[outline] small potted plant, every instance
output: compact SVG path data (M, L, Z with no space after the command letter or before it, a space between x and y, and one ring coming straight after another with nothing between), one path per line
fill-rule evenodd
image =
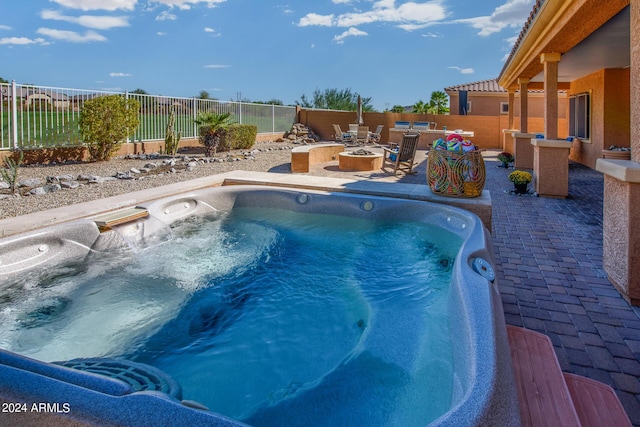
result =
M502 162L502 167L506 169L507 168L509 167L509 163L511 163L514 161L514 157L510 153L505 151L506 152L503 152L499 153L497 157L500 162Z
M515 191L516 194L527 194L527 189L528 183L532 182L532 176L529 172L518 170L514 170L516 171L511 172L508 177L510 181L514 183Z

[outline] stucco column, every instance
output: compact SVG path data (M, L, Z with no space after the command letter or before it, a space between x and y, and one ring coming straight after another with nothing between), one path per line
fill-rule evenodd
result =
M520 133L528 133L528 84L530 80L527 78L518 78L518 83L520 87Z
M515 90L513 89L508 89L508 129L514 129L514 114L515 94Z
M530 140L530 144L533 145L533 169L535 180L535 190L540 196L557 197L568 197L568 155L573 142L556 140L540 139L535 138Z
M630 67L630 106L637 106L640 101L640 0L630 0L630 44L631 48ZM630 113L630 136L631 158L634 162L640 163L640 109L632 107Z
M558 66L561 57L561 53L544 53L540 56L540 60L544 67L544 112L545 134L545 138L549 140L553 140L557 139L558 131Z
M630 132L631 160L596 159L596 169L604 174L603 227L603 266L610 281L631 304L640 306L640 226L640 154L640 109L630 108ZM630 0L630 43L631 47L630 70L630 102L632 106L640 102L640 0Z

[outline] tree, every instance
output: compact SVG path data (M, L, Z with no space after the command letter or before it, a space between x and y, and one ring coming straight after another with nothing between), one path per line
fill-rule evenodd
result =
M300 101L296 101L296 104L306 108L310 108L329 109L347 111L357 111L357 101L359 94L351 92L351 89L345 89L341 90L335 89L325 89L323 93L319 89L315 89L312 100L307 99L306 95L302 94ZM375 111L371 103L371 97L361 97L362 107L362 112L368 112Z
M138 88L134 90L129 93L136 94L142 94L144 95L148 94L145 90Z
M203 90L199 92L198 98L201 99L210 99L210 94L205 90Z
M9 83L9 81L1 77L0 78L0 83Z
M85 101L81 109L79 120L80 134L83 140L88 146L88 150L92 160L102 161L109 160L120 147L127 137L133 134L139 125L139 116L140 104L137 100L130 98L128 99L120 95L107 95L98 97Z
M449 113L448 101L448 97L445 92L439 91L432 92L428 107L429 112L435 114L444 114Z
M411 112L421 114L428 113L429 104L425 103L421 100L418 101L418 102L413 105L413 111Z
M391 110L391 112L396 113L402 113L405 111L405 107L400 105L394 105Z
M231 119L231 113L222 113L220 114L212 112L200 112L194 121L199 127L199 141L205 148L205 155L209 157L215 155L216 152L219 145L222 134L227 127L232 124Z

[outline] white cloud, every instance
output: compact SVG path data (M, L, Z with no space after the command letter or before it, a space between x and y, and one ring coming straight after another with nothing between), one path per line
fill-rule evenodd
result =
M450 66L446 68L457 70L462 74L472 74L475 72L473 68L464 68L457 66Z
M12 28L8 26L4 25L0 25L0 30L11 30Z
M421 35L422 37L429 38L437 38L441 37L440 35L435 33L429 32Z
M71 31L58 30L54 29L46 28L39 28L36 32L39 34L47 36L54 39L76 43L80 43L95 42L95 41L102 42L107 40L105 37L93 31L87 31L84 35Z
M174 7L183 10L187 10L191 9L192 5L197 5L201 3L205 4L207 7L212 8L218 4L226 2L226 0L150 0L153 2L165 5L174 8Z
M110 75L110 77L130 77L133 75L129 73L117 72L112 72L108 75Z
M348 4L352 1L350 0L332 0L332 3L337 4Z
M326 26L330 27L334 25L333 22L334 16L333 14L329 15L319 15L314 13L310 13L305 16L298 21L298 26Z
M345 38L353 36L365 36L369 34L365 32L358 29L354 27L352 27L348 29L348 30L337 36L334 36L333 41L334 41L339 44L343 44Z
M225 68L229 68L230 67L229 65L215 64L210 64L208 65L204 65L204 68L219 69Z
M165 36L168 34L165 32L157 32L155 33L159 36Z
M297 26L321 26L352 27L379 22L394 23L400 28L411 31L439 22L446 18L446 9L440 0L434 0L421 3L411 2L406 2L399 6L395 5L395 0L381 0L373 3L371 10L346 13L338 15L321 15L314 13L309 13L300 19Z
M176 15L171 13L168 11L164 11L154 19L157 21L173 20L177 20L177 16Z
M470 24L474 28L480 30L477 35L486 36L498 32L506 28L511 27L520 28L526 20L532 9L533 4L535 0L507 0L505 3L497 7L490 16L484 16L472 18L456 20L455 22Z
M129 26L128 17L96 16L84 15L77 17L68 16L64 15L59 12L51 10L44 10L40 12L41 19L55 20L68 22L80 25L85 27L97 29L109 29L119 27L125 27Z
M120 10L134 10L137 0L102 0L98 1L94 0L50 0L62 6L74 9L86 10L105 10L109 11Z
M25 45L36 44L45 45L50 44L44 40L46 39L40 38L32 39L25 37L10 37L6 38L0 38L0 45Z
M215 31L215 29L209 27L205 27L204 30L205 32L214 33Z

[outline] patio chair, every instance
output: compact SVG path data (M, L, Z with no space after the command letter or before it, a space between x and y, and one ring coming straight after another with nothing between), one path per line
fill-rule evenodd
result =
M414 161L420 133L418 132L406 132L397 148L391 148L383 147L383 163L381 169L385 169L388 163L393 166L393 172L396 176L398 170L403 170L408 174L413 174Z
M369 128L366 126L358 126L356 135L356 140L359 145L364 145L368 140Z
M351 134L347 132L343 132L338 124L333 124L334 130L335 141L346 145L353 142L353 138Z
M368 142L371 143L376 144L380 143L381 133L384 126L385 125L378 125L375 131L373 132L369 132L368 135Z

